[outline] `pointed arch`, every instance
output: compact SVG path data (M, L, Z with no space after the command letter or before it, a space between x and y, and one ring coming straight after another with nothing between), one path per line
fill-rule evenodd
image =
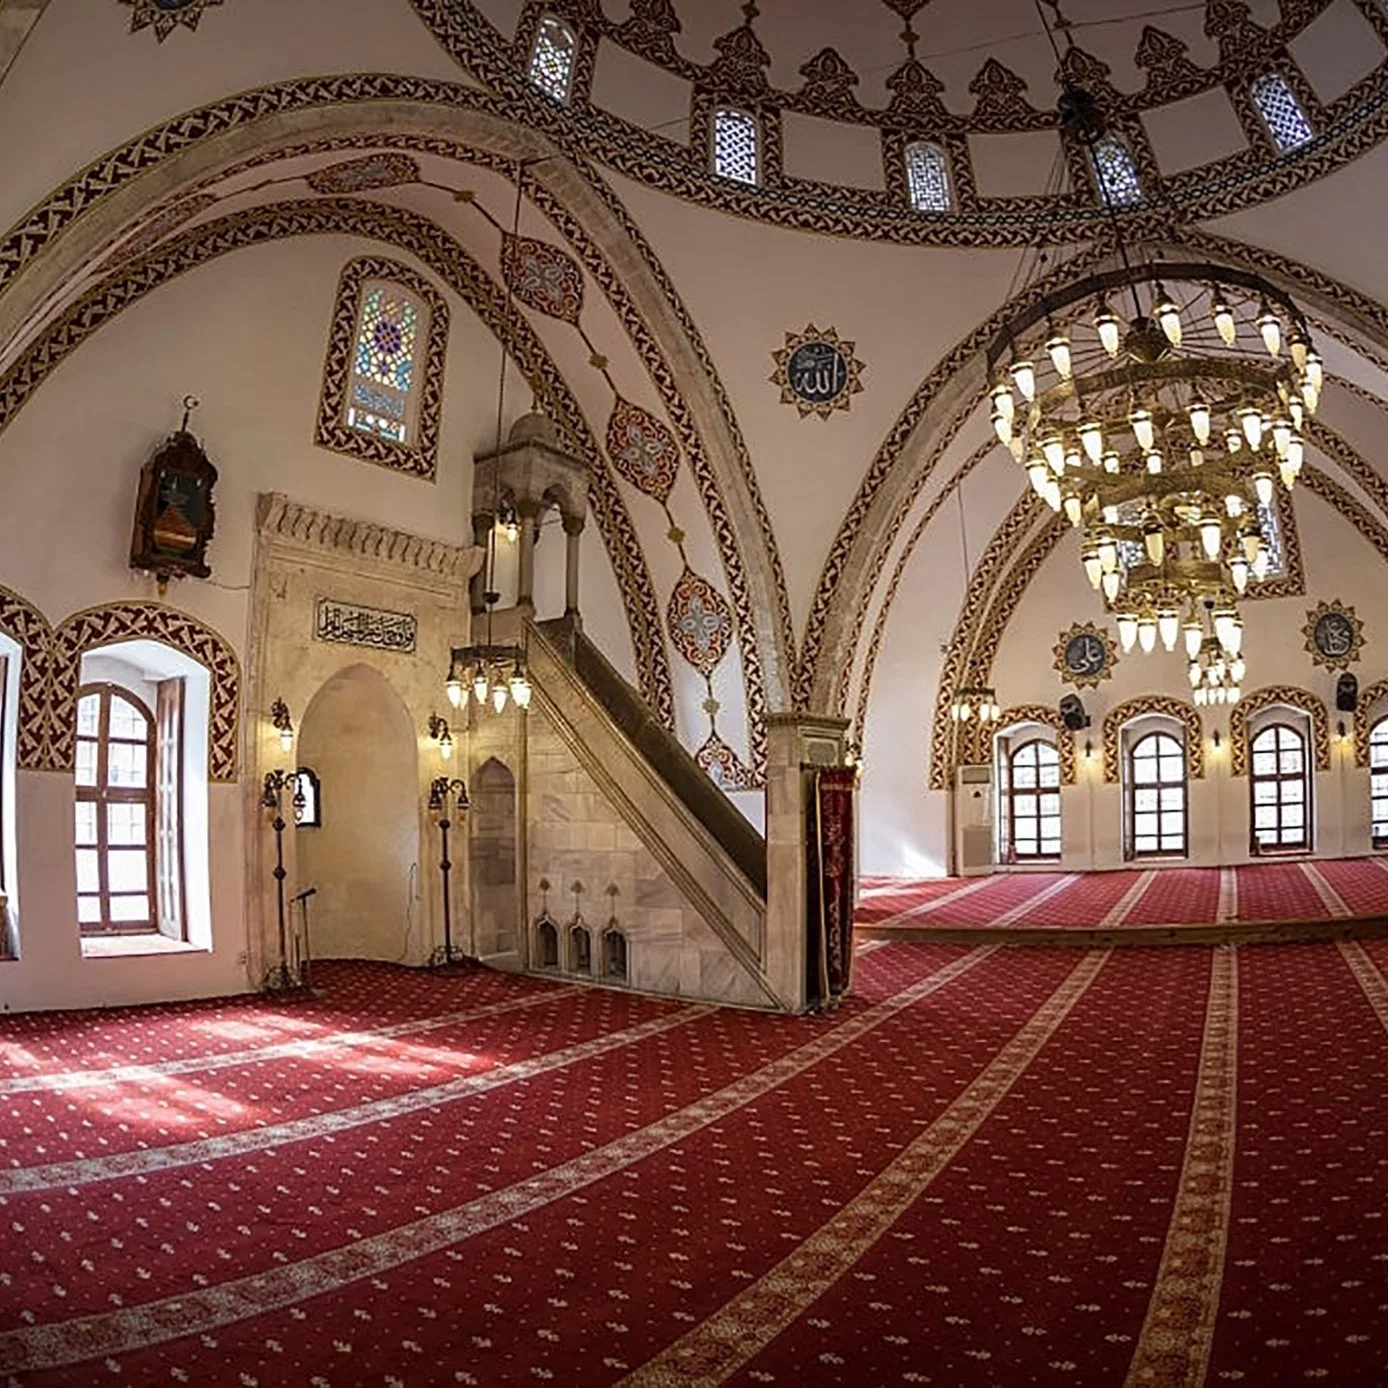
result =
M1247 776L1250 762L1249 724L1256 714L1275 706L1282 705L1305 713L1311 719L1314 763L1317 771L1330 770L1330 749L1328 713L1324 702L1311 692L1299 687L1287 685L1264 686L1243 696L1230 713L1230 775Z
M1194 706L1169 696L1151 694L1134 697L1117 705L1105 715L1102 730L1103 775L1106 782L1119 783L1121 770L1120 737L1123 726L1137 718L1150 714L1162 714L1180 723L1185 731L1185 754L1188 776L1190 780L1203 779L1205 770L1202 720Z

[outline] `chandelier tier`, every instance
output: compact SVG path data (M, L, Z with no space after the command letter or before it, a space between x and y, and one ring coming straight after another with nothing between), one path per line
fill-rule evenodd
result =
M1204 262L1131 263L1120 239L1121 265L1040 298L999 331L987 351L994 430L1025 472L1034 491L1081 532L1085 574L1115 615L1123 650L1175 650L1184 628L1192 645L1202 602L1212 610L1215 638L1230 663L1241 654L1242 627L1237 600L1268 571L1270 514L1278 485L1291 490L1303 465L1305 421L1316 411L1324 373L1304 316L1291 298L1258 275ZM1125 324L1114 308L1132 312Z

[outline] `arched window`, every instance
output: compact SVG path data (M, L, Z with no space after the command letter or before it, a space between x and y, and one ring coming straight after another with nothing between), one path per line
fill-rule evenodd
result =
M1129 746L1126 767L1127 857L1134 858L1186 855L1187 850L1187 785L1185 752L1182 743L1170 733L1156 731L1137 737Z
M756 119L746 111L733 108L717 108L713 118L713 170L716 175L754 186L759 180L759 131Z
M575 35L567 25L553 16L546 15L541 18L537 29L529 67L529 78L534 85L557 102L564 103L568 102L577 48Z
M916 142L907 146L905 156L908 189L912 208L919 212L946 212L951 209L952 199L948 163L944 152L939 146L924 142Z
M327 448L430 480L436 473L448 316L447 302L431 283L406 265L373 255L348 262L340 279L329 339L315 442Z
M1369 755L1371 778L1371 829L1374 848L1388 848L1388 717L1383 717L1372 726L1369 743Z
M1252 851L1259 854L1310 849L1309 803L1310 799L1306 738L1300 730L1290 724L1278 722L1263 727L1250 741L1250 786L1252 809Z
M1251 88L1251 94L1276 148L1281 152L1289 152L1311 141L1314 137L1314 131L1284 76L1276 72L1268 72L1255 80Z
M1020 743L1004 753L1003 784L1004 828L1007 838L1005 853L1006 860L1020 862L1059 858L1061 854L1061 826L1060 763L1058 751L1050 742L1035 738Z
M1090 147L1093 171L1104 204L1115 207L1130 207L1142 202L1142 186L1130 152L1118 136L1109 131Z
M149 932L155 929L156 738L154 718L149 708L131 692L112 684L86 685L79 692L77 711L75 835L79 926L83 933L120 932Z
M418 300L398 284L382 281L365 285L359 305L346 420L348 427L402 444L410 443L412 397L417 379L417 359L421 351L423 310Z

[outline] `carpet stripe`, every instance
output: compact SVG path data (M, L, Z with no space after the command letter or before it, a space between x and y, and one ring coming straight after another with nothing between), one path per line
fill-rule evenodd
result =
M1112 951L1087 952L1063 983L957 1099L850 1202L795 1251L736 1298L653 1359L620 1381L622 1388L713 1388L739 1371L799 1317L871 1249L957 1155L1033 1061L1095 979Z
M929 913L945 905L969 896L985 887L992 885L996 880L995 876L989 875L974 879L964 885L937 898L933 898L873 923L877 926L893 925L905 920Z
M35 1371L132 1351L212 1330L292 1305L443 1250L569 1196L675 1144L767 1094L856 1041L917 1002L951 983L997 951L999 946L985 945L973 950L776 1061L646 1127L525 1180L443 1212L315 1256L206 1289L112 1312L0 1333L0 1373Z
M1238 880L1236 871L1231 865L1219 868L1220 874L1219 895L1216 913L1216 921L1221 924L1238 920Z
M689 1023L716 1010L712 1005L695 1005L625 1029L487 1071L332 1112L167 1147L138 1149L103 1157L0 1170L0 1195L73 1186L195 1165L325 1136L456 1101L580 1062Z
M387 1040L540 1006L574 995L569 989L557 988L549 992L507 1000L377 1028L338 1032L324 1036L151 1064L59 1072L0 1080L0 1094L67 1090L130 1082L139 1082L284 1058L303 1058L339 1048L362 1048Z
M1358 941L1342 941L1338 946L1340 952L1384 1029L1388 1031L1388 981Z
M1315 864L1303 861L1299 866L1312 885L1329 915L1335 918L1346 918L1353 914L1349 907Z
M1120 900L1099 922L1100 927L1108 927L1121 925L1129 913L1136 905L1158 875L1154 869L1146 869L1141 874Z
M996 926L1006 926L1012 924L1072 885L1077 879L1077 874L1067 874L1047 886L1034 896L1005 912L992 923Z
M1126 1387L1197 1388L1204 1382L1214 1334L1227 1242L1234 1172L1237 1072L1238 990L1236 950L1227 946L1214 949L1204 1034L1185 1154L1168 1232L1145 1322L1126 1379Z

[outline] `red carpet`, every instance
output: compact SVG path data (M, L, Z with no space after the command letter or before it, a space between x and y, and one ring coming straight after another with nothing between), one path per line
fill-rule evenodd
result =
M374 965L323 966L324 998L305 1003L238 1002L0 1020L0 1373L21 1384L377 1385L397 1384L971 1384L1183 1382L1382 1384L1388 1376L1383 1323L1388 1115L1388 941L1357 944L1109 952L886 943L859 960L856 995L832 1018L788 1019L479 973L442 978ZM1181 1257L1214 1269L1192 1295Z
M1056 872L1003 873L974 878L939 878L878 884L860 903L855 924L881 929L958 928L1005 926L1012 928L1082 929L1248 923L1302 922L1344 918L1388 919L1388 862L1376 858L1262 863L1229 868L1154 867L1141 870L1063 874Z

